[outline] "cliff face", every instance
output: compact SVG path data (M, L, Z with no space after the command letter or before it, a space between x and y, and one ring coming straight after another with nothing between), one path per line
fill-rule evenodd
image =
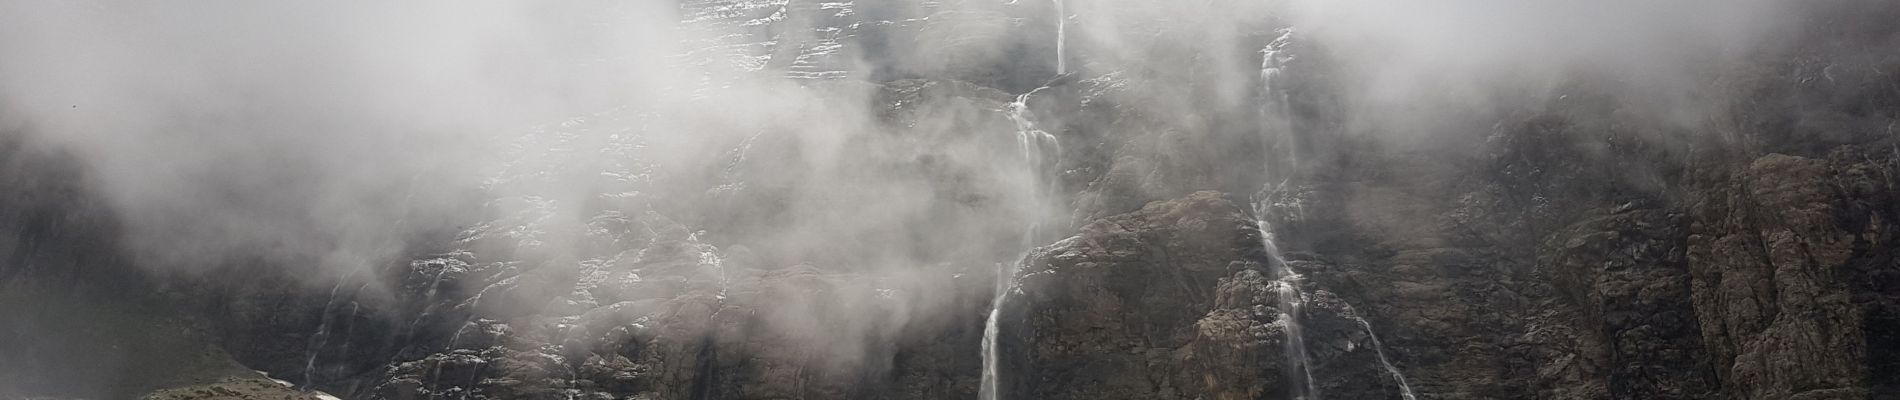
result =
M1005 305L1009 363L1002 363L1008 375L1011 398L1205 398L1232 399L1281 397L1291 384L1286 358L1289 323L1280 314L1293 312L1300 320L1313 364L1311 374L1320 393L1341 398L1396 398L1401 394L1395 378L1378 368L1376 340L1363 328L1353 307L1318 285L1296 283L1307 304L1299 309L1287 309L1275 300L1283 282L1273 280L1259 232L1241 209L1215 192L1198 192L1181 199L1151 203L1140 210L1099 220L1081 228L1081 233L1045 248L1029 259ZM1311 270L1311 262L1297 262L1294 269Z
M979 37L1047 34L1040 4L949 10L934 3L890 8L796 1L710 2L686 8L689 21L763 28L719 45L818 90L868 102L870 130L843 148L891 156L841 159L821 170L798 169L815 158L785 131L766 128L672 175L658 173L642 143L613 133L637 116L606 113L528 136L515 164L559 167L496 177L463 230L409 245L413 259L374 265L342 277L284 265L235 282L215 274L146 276L118 246L110 215L55 156L0 147L0 222L20 227L0 242L0 308L13 323L0 328L0 359L25 360L40 371L0 368L0 396L126 397L161 387L216 383L250 368L347 398L696 399L966 399L978 396L986 316L997 307L998 393L1010 399L1285 399L1307 386L1322 399L1900 399L1900 273L1893 244L1899 234L1900 100L1900 7L1841 3L1805 16L1813 27L1709 80L1733 102L1690 127L1642 116L1637 103L1582 78L1536 103L1488 114L1482 131L1404 145L1348 134L1330 74L1292 75L1287 127L1309 134L1292 145L1261 132L1259 109L1199 98L1225 86L1194 70L1087 70L1056 77L1041 63L925 63L915 49L954 49ZM172 376L134 368L102 372L35 351L52 336L133 328L181 327L154 347L186 348L202 365ZM1047 174L1029 182L1050 194L1025 196L1003 171L1025 167L958 162L1022 149L1023 114L1062 143ZM65 324L52 306L73 298L119 313L161 317ZM813 220L882 222L846 237L806 238L783 229ZM875 185L931 188L909 199L864 190L812 197L813 188ZM627 163L570 165L558 162L577 149L606 152ZM61 350L131 340L85 333ZM115 388L104 393L63 389L93 376ZM1307 66L1325 72L1324 44L1311 44ZM162 354L128 358L132 368L177 358ZM1018 44L1006 51L1036 54L1047 46ZM1297 310L1278 298L1289 290L1300 294ZM1293 148L1301 162L1264 156ZM871 67L845 65L853 57L883 61ZM176 389L158 398L207 398ZM1300 277L1274 276L1276 261ZM1152 37L1188 34L1159 27ZM589 187L578 195L547 187ZM131 303L161 311L122 311Z

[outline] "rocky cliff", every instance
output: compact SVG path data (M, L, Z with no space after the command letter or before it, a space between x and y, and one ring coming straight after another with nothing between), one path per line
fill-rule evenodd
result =
M1299 42L1286 86L1270 93L1254 79L1223 81L1221 59L1173 70L1159 67L1168 55L1218 53L1220 45L1178 47L1193 29L1135 24L1138 54L1061 53L1031 40L1052 32L1048 5L868 4L794 1L691 2L681 10L688 23L745 30L702 45L719 53L704 60L790 77L828 101L809 110L864 109L865 133L841 141L850 158L811 150L796 127L763 127L677 166L630 131L642 116L612 110L523 135L503 169L468 198L464 220L402 246L409 256L339 273L282 260L237 258L208 270L251 273L152 274L115 241L122 233L65 156L10 139L0 151L0 222L13 226L0 243L1 358L34 368L0 370L0 398L265 398L252 370L348 399L968 399L979 395L987 314L996 307L998 395L1011 399L1284 399L1305 391L1335 399L1900 399L1900 227L1900 136L1900 6L1835 0L1788 17L1802 27L1730 64L1712 67L1699 87L1726 100L1691 123L1656 117L1613 77L1573 76L1531 101L1473 114L1452 133L1396 142L1359 131L1346 111L1351 66L1328 56L1326 43ZM1016 134L1034 128L1059 140L1050 163L988 157L1027 150ZM1265 120L1258 101L1223 102L1284 95L1284 121ZM1272 40L1275 21L1249 21L1245 39ZM1082 66L1063 75L1026 55ZM580 153L599 153L612 163L564 163ZM109 372L85 360L115 358Z

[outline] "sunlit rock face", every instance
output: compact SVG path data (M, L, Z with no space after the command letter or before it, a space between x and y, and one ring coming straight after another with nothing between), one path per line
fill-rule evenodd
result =
M508 132L482 158L453 160L481 179L470 187L421 187L454 222L416 229L396 257L332 271L307 260L232 255L203 274L171 274L124 249L115 211L90 187L85 166L0 119L0 238L0 387L0 398L210 398L331 394L351 399L977 399L991 369L998 399L1856 399L1900 397L1900 266L1895 266L1900 68L1900 6L1835 2L1783 16L1801 26L1705 71L1692 98L1720 98L1685 114L1661 112L1642 84L1580 66L1550 76L1507 70L1537 78L1523 87L1438 88L1402 108L1379 102L1420 74L1368 65L1355 37L1247 2L927 1L687 1L674 8L685 40L662 60L684 66L648 98ZM1060 145L1024 144L1032 127ZM998 351L986 363L985 330Z

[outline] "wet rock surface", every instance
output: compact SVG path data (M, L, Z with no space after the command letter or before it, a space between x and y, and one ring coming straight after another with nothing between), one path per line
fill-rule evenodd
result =
M1 358L45 366L47 371L0 376L0 397L301 398L254 378L218 381L249 368L351 399L966 399L976 397L983 362L979 350L999 263L1018 265L1000 305L1001 386L1011 399L1285 399L1295 383L1287 364L1288 322L1274 297L1290 284L1304 295L1301 321L1315 390L1324 399L1403 399L1397 377L1382 367L1380 349L1420 399L1900 399L1900 265L1895 265L1900 157L1892 131L1900 99L1894 56L1855 51L1857 43L1892 44L1891 10L1868 5L1818 17L1835 24L1810 34L1839 43L1762 55L1759 69L1719 77L1739 100L1710 123L1685 127L1638 117L1612 93L1579 84L1440 142L1396 147L1350 135L1333 109L1325 75L1298 80L1289 97L1311 154L1299 163L1261 159L1288 146L1258 133L1258 110L1212 100L1202 71L1087 70L1059 77L1043 63L981 54L985 37L1036 36L1050 29L1022 17L1048 13L1041 5L942 8L794 1L699 1L682 12L711 24L758 27L715 46L761 70L873 103L870 132L845 148L895 156L839 161L835 182L797 171L764 181L746 178L790 169L824 155L801 153L789 127L767 127L705 158L719 160L673 176L654 174L637 140L617 135L635 117L604 112L531 137L515 165L555 164L576 149L611 153L619 163L495 178L467 226L406 245L411 259L365 266L348 275L311 272L290 260L234 260L232 264L285 265L234 283L216 275L146 278L117 247L111 214L77 184L80 168L41 168L59 157L0 142L0 222L21 228L0 242ZM112 330L61 325L44 293L14 290L28 286L103 304L122 326L179 328L151 348L182 348L206 373L185 376L105 371L31 350L133 342ZM1066 215L1042 223L1055 239L1033 244L1005 168L953 161L1018 150L1007 103L1041 84L1023 100L1038 125L1064 143L1049 184ZM1270 220L1296 281L1276 281L1251 208L1260 191L1279 196ZM807 234L776 229L809 218L851 221L905 203L854 236L791 240ZM868 182L934 188L925 199L892 199L871 191L847 191L798 204L814 187L849 188ZM54 376L113 388L109 393L52 393ZM163 353L131 365L177 365L178 355ZM27 342L52 332L75 343ZM1145 49L1141 55L1169 55L1200 49ZM862 56L889 62L866 67L846 62ZM947 223L1000 215L1005 223ZM1047 51L1046 45L1018 44L1011 52ZM901 53L940 48L942 59ZM1299 61L1325 71L1323 55ZM1156 27L1152 37L1191 34ZM541 189L589 187L579 195Z
M1198 192L1185 198L1151 203L1136 212L1109 217L1081 228L1081 233L1039 250L1029 259L1005 305L1009 345L1003 348L1013 362L1003 364L1010 373L1010 395L1025 398L1073 399L1202 398L1235 399L1284 397L1289 390L1286 365L1286 324L1274 301L1277 282L1266 278L1267 257L1254 222L1219 192ZM1352 307L1324 289L1307 286L1304 312L1292 316L1304 323L1319 392L1342 398L1398 398L1397 385L1378 368L1370 336L1362 328Z

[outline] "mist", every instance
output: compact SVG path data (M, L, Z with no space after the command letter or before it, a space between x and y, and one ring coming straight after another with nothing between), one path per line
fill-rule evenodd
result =
M698 294L713 299L709 319L736 302L759 300L757 337L789 337L837 371L888 368L877 356L919 331L942 331L980 314L991 293L962 293L1012 274L1013 266L1095 220L1203 189L1247 195L1274 181L1335 167L1324 162L1372 147L1464 157L1497 133L1500 119L1593 95L1616 98L1616 115L1670 128L1645 140L1672 143L1694 140L1734 105L1714 80L1779 47L1776 38L1797 31L1799 5L1772 1L1246 1L1022 0L885 4L695 1L308 3L240 1L169 3L9 2L0 5L0 129L75 159L86 192L103 200L122 227L117 243L143 273L222 282L218 274L283 276L319 306L308 365L355 355L330 325L394 326L388 358L450 353L472 332L509 332L571 347L608 342L598 315L655 306L640 301ZM1263 48L1289 36L1290 113L1264 108ZM359 378L308 367L308 386ZM1049 134L1060 145L1026 144L1031 129Z
M716 43L720 28L676 24L678 9L659 3L530 5L501 2L350 6L205 2L181 5L93 5L63 3L9 4L4 64L9 123L80 154L130 225L135 245L170 267L208 264L233 253L309 259L340 267L395 257L408 225L444 224L443 212L503 163L498 151L527 129L618 107L645 113L668 132L643 132L658 157L705 156L772 125L804 131L771 134L793 137L817 180L837 173L829 166L862 154L842 153L850 138L870 128L868 99L852 90L816 90L753 72L728 57L680 62L688 44ZM1246 106L1256 43L1279 24L1289 25L1331 59L1358 132L1394 136L1427 135L1448 110L1480 110L1545 94L1578 75L1604 75L1635 92L1630 98L1657 103L1653 111L1690 124L1716 99L1696 98L1700 76L1750 50L1775 28L1776 3L1617 2L1584 4L1473 1L1424 6L1372 2L1202 3L1156 7L1137 2L1078 3L1070 16L1081 25L1073 51L1102 61L1082 67L1104 72L1138 69L1212 72L1180 77L1211 87L1217 107ZM1173 65L1137 54L1181 46L1201 54ZM1148 107L1196 112L1209 107L1185 93ZM1055 38L1010 38L974 33L996 48ZM1195 33L1153 38L1148 31L1183 24L1199 27ZM709 89L684 86L693 80L737 83ZM691 160L640 160L676 166ZM973 10L995 9L979 2L962 6ZM717 111L684 106L717 103Z

